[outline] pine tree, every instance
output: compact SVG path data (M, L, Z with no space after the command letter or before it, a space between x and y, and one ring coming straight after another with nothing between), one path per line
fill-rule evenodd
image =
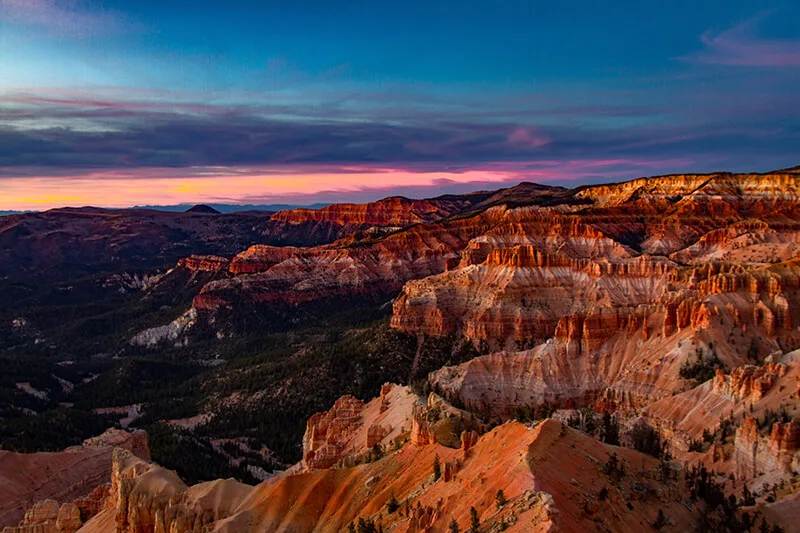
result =
M474 506L470 508L470 522L471 524L470 528L469 533L480 533L480 522L479 518L478 513Z
M452 533L460 533L460 528L458 523L454 517L453 517L449 525L449 532Z
M441 467L440 460L438 454L434 457L433 467L434 481L438 481L440 479L441 475Z

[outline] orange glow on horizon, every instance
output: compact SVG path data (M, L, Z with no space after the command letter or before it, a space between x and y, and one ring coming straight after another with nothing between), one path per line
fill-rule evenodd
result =
M163 205L207 203L228 204L313 203L324 199L326 194L341 197L349 192L356 193L374 191L377 195L390 196L393 188L416 187L432 187L432 195L440 194L434 188L439 184L482 182L502 183L514 180L516 173L503 171L431 172L413 172L405 170L345 169L347 172L297 174L282 172L267 173L258 171L229 173L224 169L207 169L199 175L188 176L169 176L176 170L158 171L150 169L127 174L116 171L90 173L85 175L65 177L56 176L0 178L0 210L41 210L69 206L75 207L90 206L119 208L140 205Z

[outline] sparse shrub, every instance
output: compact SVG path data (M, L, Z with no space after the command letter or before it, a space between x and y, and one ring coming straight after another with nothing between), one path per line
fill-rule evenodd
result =
M498 510L502 508L507 502L504 493L502 489L501 489L497 491L495 501L496 499L496 505Z
M394 494L394 492L393 491L389 500L386 505L387 507L387 511L391 514L395 512L400 508L400 504L396 498Z

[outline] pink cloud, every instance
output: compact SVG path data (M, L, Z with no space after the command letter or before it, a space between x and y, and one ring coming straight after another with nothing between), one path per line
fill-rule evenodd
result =
M531 149L540 147L548 144L552 141L544 135L540 134L531 128L522 127L518 127L509 135L508 140L510 143L518 147Z
M705 48L697 53L683 59L701 63L731 66L766 67L789 67L800 66L800 39L786 39L782 40L759 37L755 35L758 24L764 19L766 15L761 15L720 33L707 32L700 37Z
M92 205L110 207L127 207L135 205L161 205L205 203L251 204L256 203L284 203L307 204L319 202L368 201L399 194L416 197L430 197L447 192L502 188L524 181L573 184L577 181L612 181L630 178L667 168L690 167L691 162L676 160L651 161L628 159L608 159L604 160L556 160L510 163L491 163L460 170L417 171L413 169L360 166L214 167L174 168L152 168L100 170L72 176L47 175L10 177L0 178L0 210L42 210L56 207Z

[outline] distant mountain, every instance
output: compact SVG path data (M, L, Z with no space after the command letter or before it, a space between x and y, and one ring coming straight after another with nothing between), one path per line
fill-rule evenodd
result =
M186 213L203 214L221 214L221 212L211 206L199 204L190 208L185 211Z
M309 205L277 204L201 204L215 210L220 213L229 213L247 211L265 211L274 212L301 208L318 209L330 205L326 203L316 203ZM173 205L150 205L134 206L130 209L149 209L161 211L176 212L186 212L194 207L194 204L177 204Z

